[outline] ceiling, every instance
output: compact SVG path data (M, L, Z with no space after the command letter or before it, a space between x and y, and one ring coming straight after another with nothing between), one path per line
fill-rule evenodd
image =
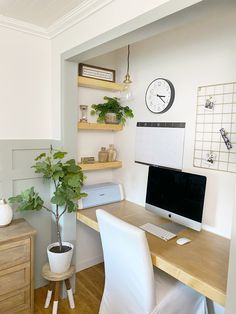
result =
M40 27L47 28L51 26L55 22L62 17L80 5L84 2L87 2L87 0L0 0L0 15L18 20L36 25Z

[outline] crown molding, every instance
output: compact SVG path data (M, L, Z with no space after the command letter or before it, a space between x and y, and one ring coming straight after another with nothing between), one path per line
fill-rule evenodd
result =
M25 22L12 18L1 15L0 16L0 26L18 31L30 34L36 36L49 39L46 29L30 23Z
M0 15L0 26L12 29L47 39L51 39L55 37L76 24L82 21L91 15L103 8L115 0L85 0L79 5L75 8L60 18L54 23L50 27L46 28L40 27L34 24L29 23L25 22L12 18Z
M51 39L55 37L66 30L70 28L76 24L82 21L91 15L100 10L115 0L85 0L87 1L83 1L81 5L77 6L76 8L72 10L61 18L59 19L47 29L48 35Z

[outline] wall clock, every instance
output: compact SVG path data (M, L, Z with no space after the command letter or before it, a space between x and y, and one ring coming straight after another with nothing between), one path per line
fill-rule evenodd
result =
M175 95L175 90L173 85L169 80L161 78L157 78L150 83L146 91L145 98L146 105L149 110L154 113L160 114L165 112L170 109L174 101Z

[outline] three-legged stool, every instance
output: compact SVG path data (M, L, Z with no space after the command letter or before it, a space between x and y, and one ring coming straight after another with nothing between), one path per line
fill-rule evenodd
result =
M60 292L60 282L66 281L65 282L69 303L71 309L74 309L75 307L72 289L70 283L69 278L74 274L75 270L75 266L71 266L67 272L61 273L55 273L51 272L50 268L48 263L43 266L42 273L42 275L45 279L49 281L49 287L46 298L44 308L48 308L50 304L51 299L53 290L55 291L54 296L53 307L52 314L57 314L59 296Z

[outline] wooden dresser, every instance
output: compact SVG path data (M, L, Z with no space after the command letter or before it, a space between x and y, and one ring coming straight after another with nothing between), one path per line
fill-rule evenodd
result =
M10 225L6 227L0 228L0 314L10 314L14 313L23 314L30 314L34 313L34 264L33 260L34 250L34 236L36 232L24 219L13 220Z

